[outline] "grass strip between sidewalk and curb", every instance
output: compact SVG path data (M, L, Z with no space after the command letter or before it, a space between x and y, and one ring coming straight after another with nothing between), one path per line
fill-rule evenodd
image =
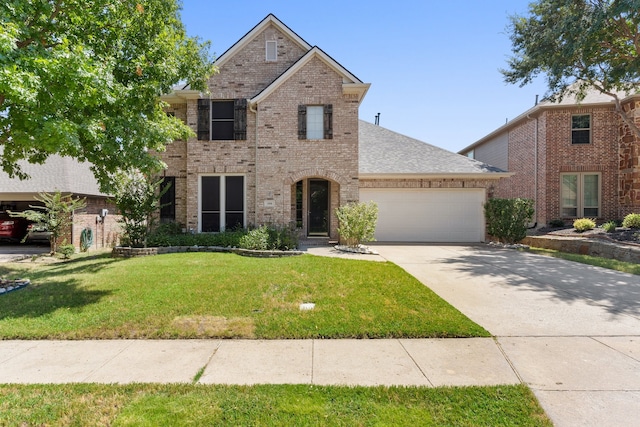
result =
M105 426L160 426L207 425L226 426L249 425L279 426L288 425L322 426L343 425L412 425L431 426L454 425L477 426L501 425L526 426L552 426L551 422L544 413L532 392L524 385L481 387L363 387L287 385L229 386L133 384L128 385L69 384L65 385L0 385L0 424L6 426L39 425L57 426L80 425Z

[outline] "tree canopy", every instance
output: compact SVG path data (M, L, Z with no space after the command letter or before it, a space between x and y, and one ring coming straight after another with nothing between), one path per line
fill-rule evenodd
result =
M525 85L541 74L545 76L551 99L559 99L568 94L575 94L578 100L582 100L588 91L594 89L612 97L623 120L640 137L640 131L621 109L620 94L638 93L640 86L640 0L539 0L530 4L528 16L511 16L508 30L512 44L513 56L508 60L509 69L501 70L507 82Z
M188 82L194 90L206 90L206 80L214 71L209 51L209 43L187 36L180 17L180 3L176 0L4 0L0 5L0 167L11 176L25 177L17 162L23 160L33 163L42 163L53 153L92 163L94 173L104 190L109 189L109 173L117 169L136 169L149 171L163 164L149 152L163 150L165 145L177 139L185 139L191 135L191 130L179 120L164 113L160 96L169 92L179 82Z

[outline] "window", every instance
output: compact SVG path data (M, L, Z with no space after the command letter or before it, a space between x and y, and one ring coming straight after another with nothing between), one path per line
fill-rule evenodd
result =
M277 41L269 40L267 41L266 42L266 61L277 61Z
M590 136L591 120L591 116L588 114L584 115L572 115L571 120L571 140L572 144L587 144L591 142Z
M202 232L217 232L245 227L245 203L244 176L226 176L202 176L200 183L200 227Z
M298 110L298 139L307 139L311 140L326 139L333 139L332 120L332 104L325 105L312 106L310 105L299 105Z
M160 187L162 195L160 199L160 222L162 223L175 222L175 207L176 203L175 198L175 177L164 177Z
M247 99L223 100L198 99L198 115L197 132L198 140L246 140L246 119Z
M596 218L600 216L600 174L596 173L569 173L561 175L561 216L577 218L582 217Z

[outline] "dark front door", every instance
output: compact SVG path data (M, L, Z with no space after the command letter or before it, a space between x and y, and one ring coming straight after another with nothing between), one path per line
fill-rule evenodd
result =
M329 181L323 180L313 180L309 180L309 207L308 236L329 236Z

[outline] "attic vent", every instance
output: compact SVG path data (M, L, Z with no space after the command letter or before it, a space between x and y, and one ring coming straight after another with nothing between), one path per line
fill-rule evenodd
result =
M267 41L266 42L266 61L276 61L277 59L277 42L275 41L269 40Z

